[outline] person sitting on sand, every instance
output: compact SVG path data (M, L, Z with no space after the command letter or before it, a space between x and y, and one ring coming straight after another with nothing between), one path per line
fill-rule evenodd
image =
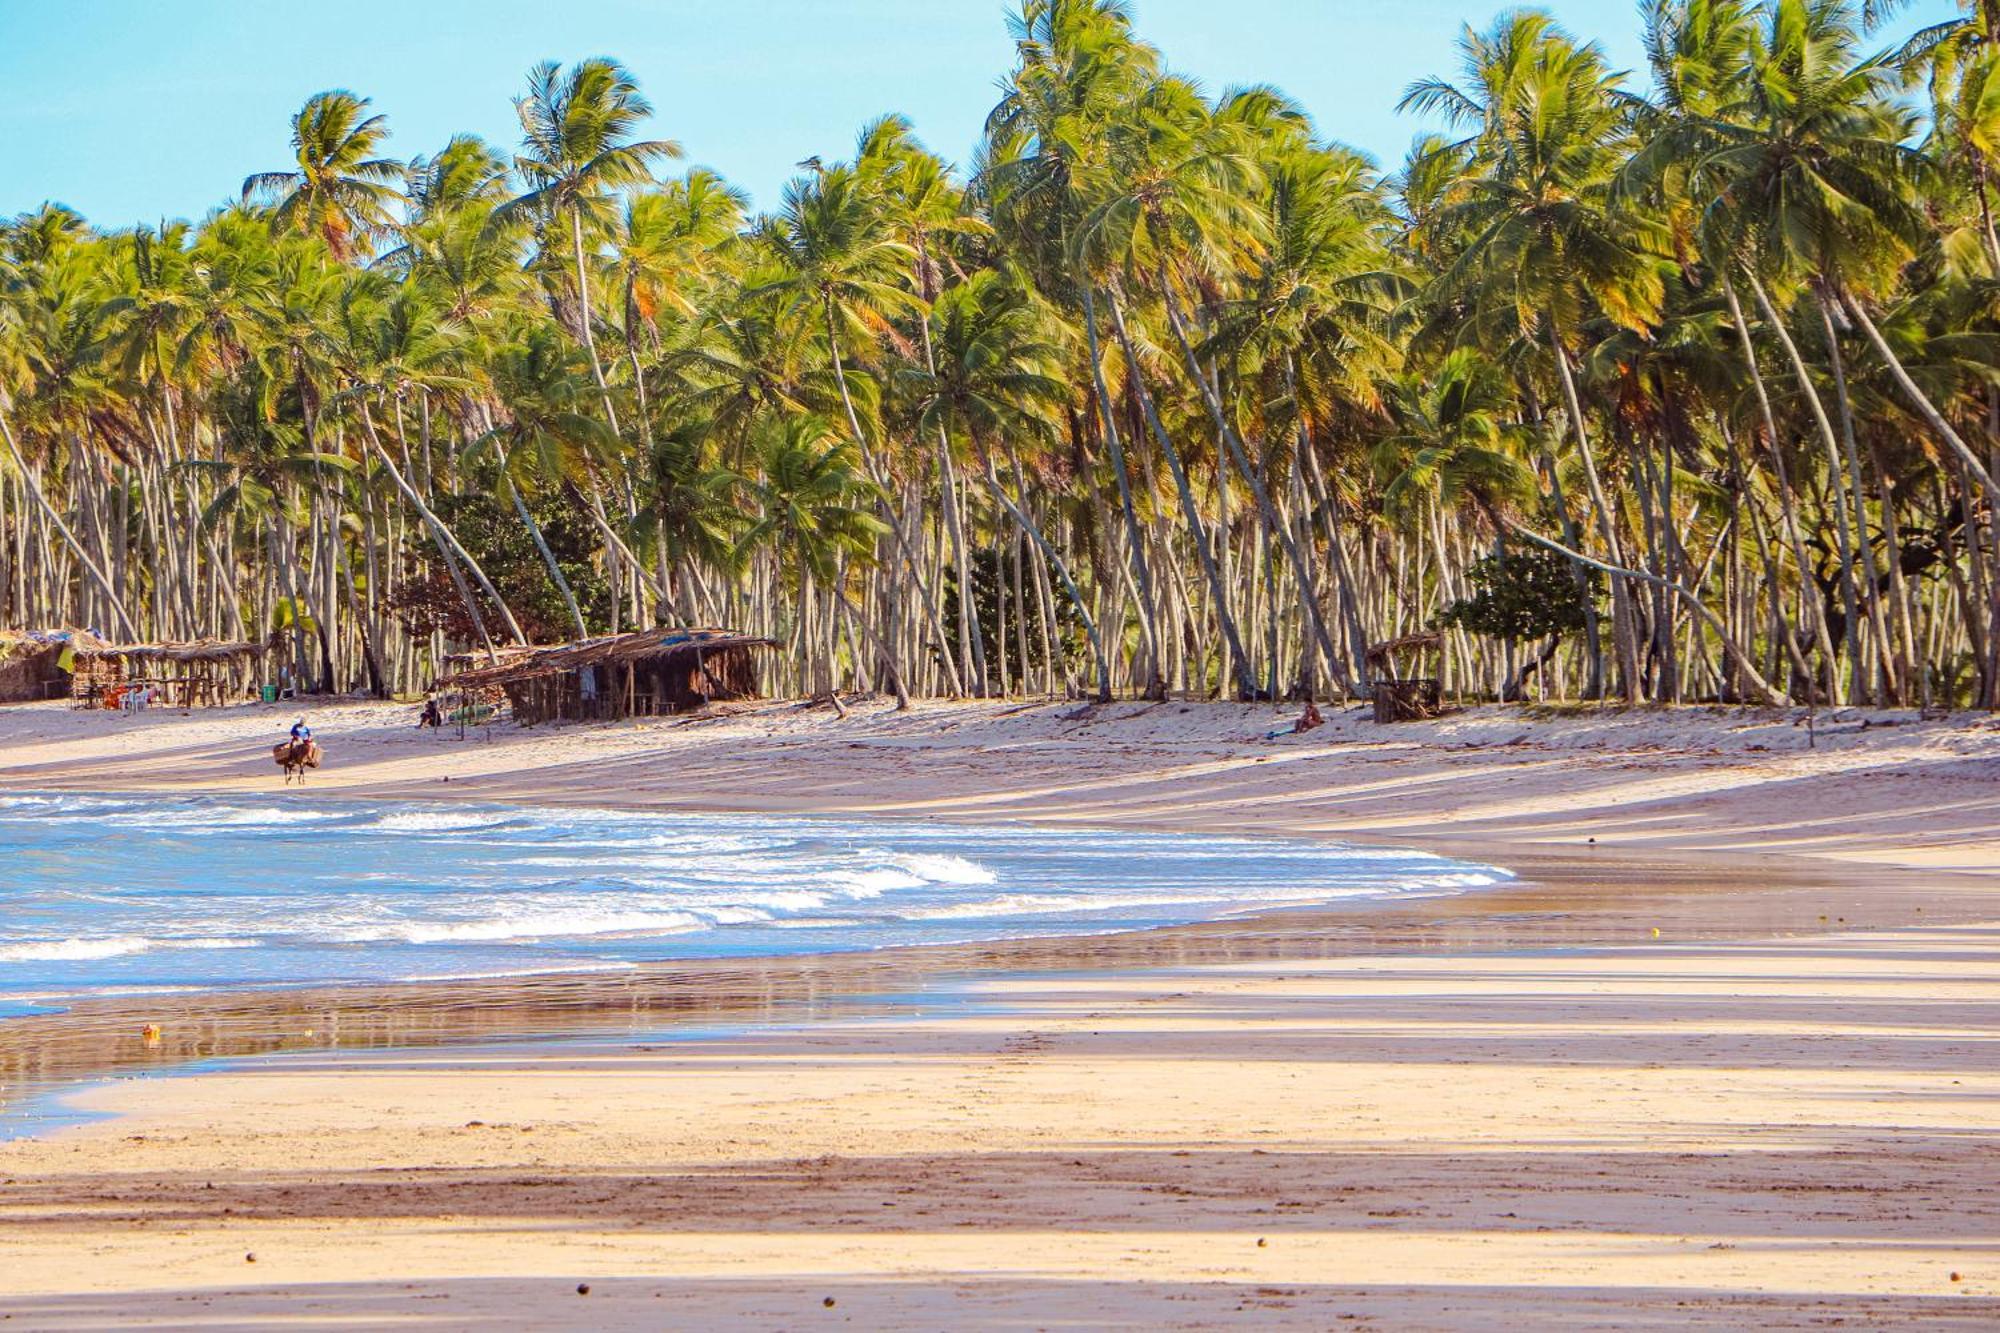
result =
M437 729L441 728L443 718L436 695L427 695L425 699L417 726L420 730L426 728Z
M1274 740L1287 735L1300 735L1325 724L1324 720L1315 704L1308 700L1303 713L1290 727L1282 728L1265 733L1264 740Z

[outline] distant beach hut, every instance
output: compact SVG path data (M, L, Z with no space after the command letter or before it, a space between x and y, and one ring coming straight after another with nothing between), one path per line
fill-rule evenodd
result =
M1369 646L1366 653L1375 723L1381 724L1435 718L1443 712L1441 680L1437 677L1413 674L1441 650L1443 636L1434 630L1405 635Z
M494 663L441 677L434 686L440 692L458 694L468 708L484 693L504 693L515 721L528 725L549 721L610 720L694 711L713 702L760 698L756 654L775 647L774 641L719 628L664 628L515 652Z
M224 705L248 694L257 668L268 652L268 645L251 641L200 640L121 644L94 643L74 650L69 694L84 707L117 707L131 692L150 688L159 704L183 708Z
M106 647L105 642L85 629L46 629L42 630L0 630L0 703L28 702L68 697L72 691L77 654Z

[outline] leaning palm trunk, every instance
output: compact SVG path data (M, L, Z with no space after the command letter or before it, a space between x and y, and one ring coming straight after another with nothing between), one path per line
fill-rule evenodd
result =
M1152 571L1144 553L1145 543L1137 517L1127 462L1107 388L1097 328L1092 284L1086 275L1082 283L1087 343L1100 422L1111 456L1125 524L1129 555L1136 574L1138 620L1147 651L1149 678L1144 692L1149 698L1163 695L1165 661L1158 631L1159 602L1156 598Z
M136 640L139 636L109 578L89 555L48 499L38 478L29 466L15 439L4 408L0 408L0 439L4 441L30 495L100 590L129 638Z
M1864 694L1864 671L1859 634L1860 607L1855 578L1856 563L1854 523L1850 519L1847 485L1838 440L1805 361L1787 327L1754 271L1746 267L1744 274L1760 310L1791 363L1827 458L1834 513L1844 620L1844 636L1851 676L1851 698Z
M1877 701L1885 704L1901 702L1909 663L1892 640L1889 626L1894 610L1884 613L1881 576L1877 572L1872 539L1868 535L1863 472L1857 443L1853 411L1833 308L1822 288L1817 290L1815 300L1827 345L1829 369L1832 377L1858 537L1858 576L1871 629L1877 643L1887 697ZM1893 525L1890 492L1884 488L1881 503L1885 534Z
M572 207L570 211L574 265L578 291L580 331L598 389L608 424L614 436L621 434L616 411L601 360L595 345L593 326L594 320L589 289L580 209Z
M1213 611L1231 660L1230 665L1244 698L1255 698L1259 689L1228 602L1228 593L1195 502L1182 459L1159 416L1157 407L1144 380L1116 292L1109 292L1107 302L1114 327L1127 360L1129 377L1142 411L1168 463L1186 521L1213 600Z
M1174 296L1163 270L1160 275L1167 316L1189 373L1198 386L1215 428L1251 488L1267 530L1277 533L1298 584L1300 604L1304 610L1313 641L1328 672L1345 693L1353 693L1353 685L1335 649L1321 612L1315 578L1288 523L1281 516L1266 484L1261 465L1253 467L1246 448L1227 418L1217 390L1202 370L1192 349Z
M912 706L912 701L902 674L897 665L897 656L887 638L878 631L861 609L855 606L844 588L835 586L832 591L852 625L858 626L861 633L877 650L895 697L897 712L908 711ZM841 708L836 696L835 701L836 708Z
M1610 504L1603 489L1568 354L1553 320L1549 321L1549 336L1574 436L1578 444L1588 492L1610 560L1618 565L1623 561ZM1637 699L1640 681L1634 618L1630 588L1614 574L1612 584L1614 638L1626 698Z
M544 533L511 478L505 476L503 471L503 482L517 515L529 533L565 604L580 639L589 638L589 631L572 588L547 543Z
M1751 379L1777 481L1780 513L1786 539L1797 566L1799 579L1805 579L1810 566L1799 529L1792 490L1782 456L1775 416L1740 301L1726 270L1722 274L1723 291ZM1812 608L1809 620L1822 659L1830 671L1836 656L1820 605L1807 600L1806 604ZM1774 570L1771 597L1775 607L1781 595ZM1808 688L1817 694L1819 685L1807 671Z
M403 476L381 443L365 401L360 406L360 413L367 439L396 487L418 512L440 548L455 553L497 608L514 642L525 646L528 641L508 606L478 563Z
M1866 313L1860 301L1842 287L1837 293L1843 307L1862 329L1883 360L1895 383L1918 413L1947 444L1971 477L1977 480L1992 501L2000 502L2000 483L1916 383Z
M1716 636L1725 653L1764 703L1775 705L1783 702L1783 695L1762 676L1751 657L1730 632L1725 622L1703 602L1697 593L1682 584L1645 571L1619 567L1570 549L1509 519L1502 519L1505 526L1522 539L1612 576L1620 576L1664 588L1676 594Z

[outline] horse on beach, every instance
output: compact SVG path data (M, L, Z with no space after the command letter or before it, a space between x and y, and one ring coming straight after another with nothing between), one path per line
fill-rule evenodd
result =
M283 769L287 785L296 780L302 784L306 770L320 768L323 752L316 741L306 739L281 743L273 747L274 762Z

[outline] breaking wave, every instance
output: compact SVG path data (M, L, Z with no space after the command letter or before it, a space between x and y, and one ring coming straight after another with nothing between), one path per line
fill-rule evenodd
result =
M1140 928L1227 917L1276 907L1462 891L1507 880L1505 871L1414 852L1262 839L853 819L736 817L474 805L351 802L301 792L267 798L18 793L0 799L0 940L0 998L110 990L497 975L619 967L662 958L810 952Z

